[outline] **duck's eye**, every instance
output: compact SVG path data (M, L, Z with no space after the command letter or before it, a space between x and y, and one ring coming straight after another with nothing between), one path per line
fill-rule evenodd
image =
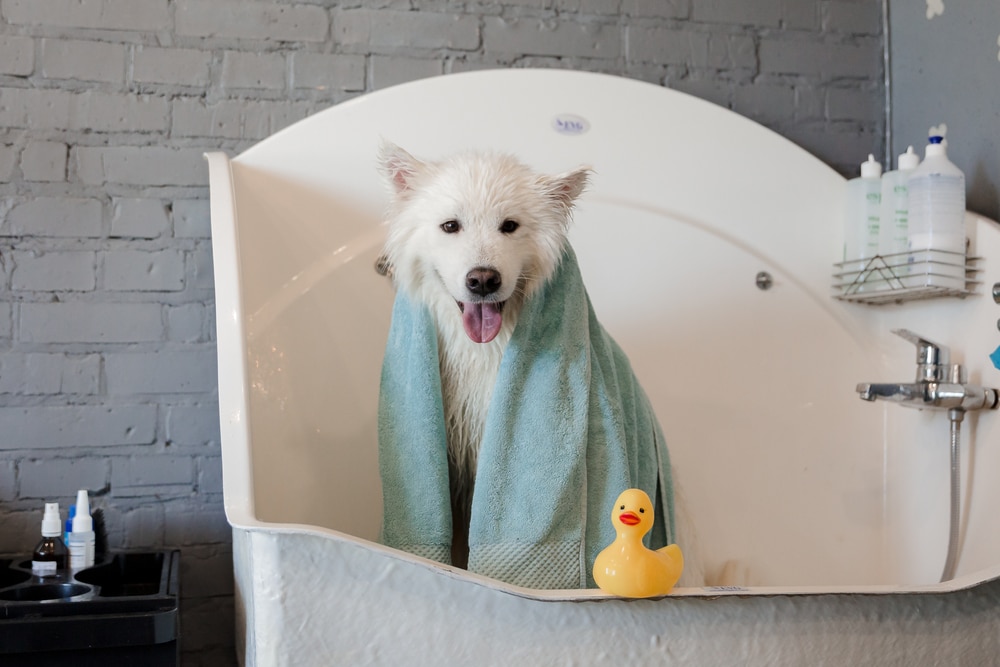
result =
M620 508L620 510L624 510L625 509L625 505L622 505Z
M644 513L644 508L639 508L639 513Z
M446 233L450 234L457 233L462 228L459 222L455 220L449 220L440 225L440 228Z
M511 234L519 228L519 223L511 219L507 219L503 221L500 227L500 231L505 234Z

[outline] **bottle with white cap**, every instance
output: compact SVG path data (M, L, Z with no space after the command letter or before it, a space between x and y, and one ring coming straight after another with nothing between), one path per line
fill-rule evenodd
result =
M42 578L53 577L57 575L57 571L66 568L67 550L61 538L62 528L58 503L45 503L41 530L42 538L33 551L31 570L33 575Z
M849 280L865 278L860 273L872 258L878 254L880 233L881 176L882 172L881 164L870 154L867 161L861 164L860 177L847 181L847 196L845 217L843 259L845 263L845 270L855 274L847 276ZM863 260L857 262L851 260Z
M95 552L95 534L93 530L93 524L89 506L89 499L86 490L79 490L76 502L76 510L69 538L70 570L77 570L92 566L94 562Z
M911 262L911 280L920 284L965 289L965 259L966 241L964 217L965 213L965 180L963 172L947 158L945 136L946 129L943 125L931 129L923 162L911 172L908 182L910 207L909 226L909 247Z
M909 146L906 152L898 156L897 169L885 172L882 177L879 252L897 274L905 272L906 256L909 240L909 199L908 182L910 174L920 163L920 158L914 151L913 146Z

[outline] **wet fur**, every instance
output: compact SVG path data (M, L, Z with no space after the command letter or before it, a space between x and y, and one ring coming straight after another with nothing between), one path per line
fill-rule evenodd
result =
M554 274L566 244L573 204L586 185L590 169L583 167L558 176L540 175L510 155L490 152L465 152L440 161L420 161L396 145L384 144L379 154L380 169L390 187L391 199L387 214L388 236L385 250L397 290L405 290L413 301L426 304L436 322L447 438L455 543L453 563L465 565L468 522L479 449L487 413L500 363L524 302ZM499 333L489 343L472 342L464 329L458 301L502 300L502 322ZM497 293L485 297L470 292L465 282L468 271L482 267L500 272L501 286ZM447 234L441 226L448 221L458 222L461 230ZM501 231L505 221L514 221L518 227L512 232Z

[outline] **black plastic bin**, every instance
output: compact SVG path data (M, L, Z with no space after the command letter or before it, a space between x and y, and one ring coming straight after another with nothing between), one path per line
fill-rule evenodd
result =
M81 667L100 666L172 667L179 664L179 551L113 553L94 566L74 573L60 572L58 577L41 580L31 575L30 561L0 561L0 666L44 665Z

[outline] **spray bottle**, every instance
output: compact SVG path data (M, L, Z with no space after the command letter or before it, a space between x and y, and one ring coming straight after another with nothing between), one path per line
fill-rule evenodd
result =
M44 512L41 529L42 538L33 551L31 570L33 575L42 578L53 577L57 575L57 570L65 569L67 562L67 549L61 538L62 534L59 507L59 503L45 503Z

